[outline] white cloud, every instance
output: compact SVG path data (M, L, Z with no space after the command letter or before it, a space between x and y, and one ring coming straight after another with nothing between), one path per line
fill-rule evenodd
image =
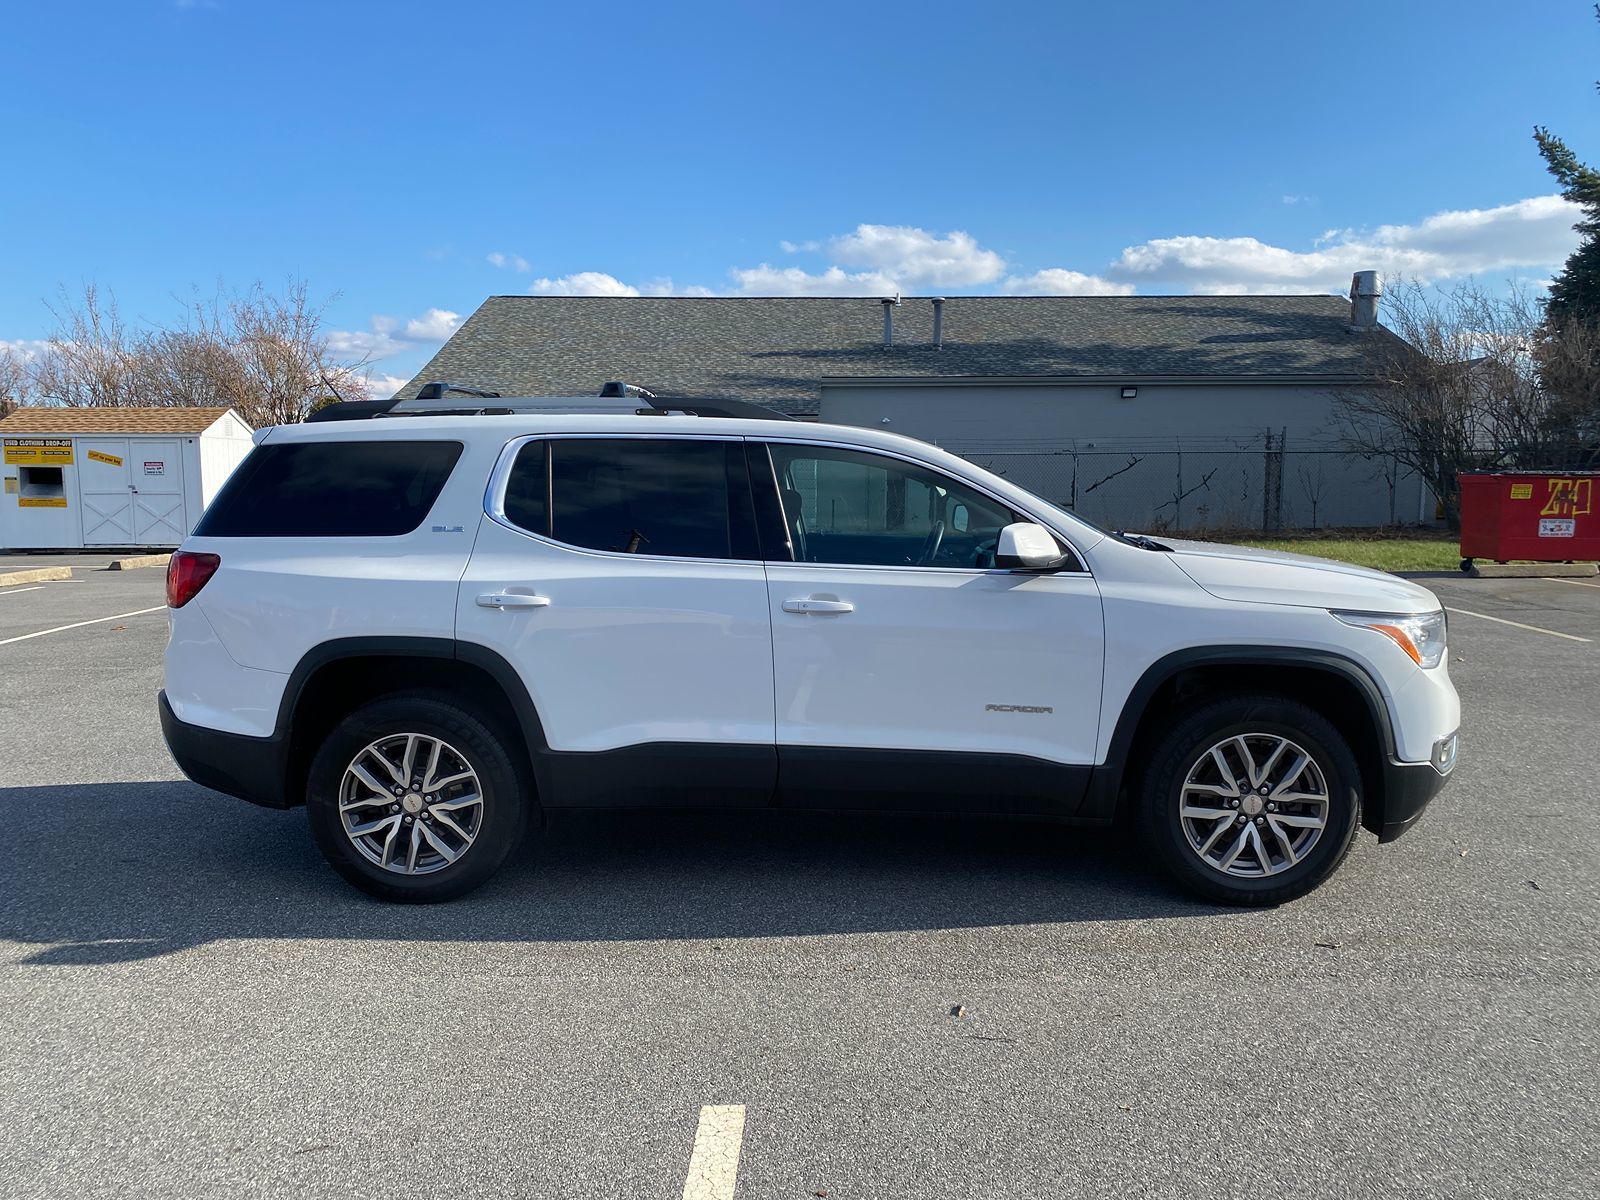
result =
M853 231L819 241L781 241L785 253L820 255L818 269L767 264L730 269L724 289L678 284L666 276L632 284L605 272L587 271L532 281L531 294L557 296L868 296L955 289L1034 295L1130 295L1138 291L1171 291L1201 294L1296 293L1344 293L1354 270L1372 269L1431 282L1472 274L1533 270L1542 278L1575 247L1577 209L1553 194L1486 209L1441 211L1415 223L1329 230L1304 250L1274 245L1252 237L1188 235L1159 238L1126 247L1114 262L1094 273L1058 266L1027 272L1009 268L1006 259L961 230L942 234L913 226L860 224ZM1284 194L1285 205L1315 204L1314 195ZM498 251L489 259L511 267L522 260ZM405 325L406 336L416 336L421 318Z
M1104 274L1114 281L1182 288L1199 294L1344 292L1355 270L1375 269L1385 274L1402 274L1426 283L1480 273L1542 268L1562 262L1579 241L1572 227L1579 210L1554 194L1487 209L1442 211L1412 225L1384 225L1370 231L1347 229L1327 231L1308 252L1274 246L1250 237L1185 236L1155 239L1126 249Z
M842 266L872 268L908 289L928 285L940 287L970 286L991 283L1002 275L1007 264L1000 254L981 248L969 234L958 230L941 237L918 227L860 224L854 232L829 239L825 247L831 261Z
M366 378L369 399L384 400L391 398L398 390L409 382L409 378L371 371Z
M718 294L711 289L700 285L677 285L671 277L660 276L649 280L638 286L638 294L646 296L666 297L671 296L710 297Z
M486 259L489 263L497 268L513 270L520 273L525 273L531 270L531 265L526 259L519 255L500 251L495 251L487 254Z
M606 273L593 271L584 271L557 278L541 278L534 281L529 289L530 293L540 295L573 296L640 296L641 292L639 288L625 283Z
M729 272L737 294L763 296L885 296L901 290L897 281L880 272L848 273L836 265L818 273L811 273L799 268L777 268L764 263L754 268L735 268Z
M1100 276L1059 268L1051 268L1038 271L1026 276L1008 276L1001 285L1001 293L1021 295L1101 296L1130 295L1134 290L1134 284L1114 282Z
M437 308L431 308L421 316L408 320L405 325L404 332L406 338L419 341L441 341L447 338L460 326L462 319L458 313Z
M328 333L327 342L329 350L340 357L362 359L383 359L410 348L408 343L394 337L389 331L375 329L364 331L335 330Z
M457 313L432 307L420 316L404 320L387 314L376 314L370 318L368 330L336 330L329 332L327 340L328 348L336 355L347 358L370 361L382 360L415 348L418 343L437 342L449 337L460 325L462 319Z
M29 363L48 353L50 349L50 342L39 339L20 339L14 340L0 339L0 354L7 354L24 363Z

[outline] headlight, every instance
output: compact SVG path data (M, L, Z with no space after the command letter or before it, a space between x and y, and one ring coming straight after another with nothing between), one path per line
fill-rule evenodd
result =
M1348 625L1370 628L1388 637L1398 645L1422 668L1436 668L1442 660L1446 645L1446 622L1444 612L1440 610L1431 613L1411 615L1333 611L1332 615Z

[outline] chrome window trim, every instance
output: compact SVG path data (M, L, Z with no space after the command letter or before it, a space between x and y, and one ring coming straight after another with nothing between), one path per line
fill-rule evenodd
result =
M1018 511L1065 542L1080 568L1045 573L1040 576L1092 577L1085 557L1075 542L1054 523L979 484L907 454L845 441L813 438L720 433L712 431L621 432L563 431L520 435L503 445L486 488L483 504L485 515L502 527L551 548L610 560L797 567L811 569L912 572L948 577L1012 576L1034 573L1008 568L975 568L874 564L812 563L793 560L714 558L627 554L574 545L528 530L507 518L503 505L510 472L522 447L531 442L564 439L600 440L605 439L687 440L765 444L776 443L834 448L895 459L941 476L953 478L1008 510Z

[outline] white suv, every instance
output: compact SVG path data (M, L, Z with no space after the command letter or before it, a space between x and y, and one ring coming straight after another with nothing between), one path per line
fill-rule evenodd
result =
M1455 765L1460 706L1447 672L1445 616L1431 592L1390 575L1308 558L1106 532L964 460L912 439L861 429L757 419L580 410L603 404L497 401L489 412L377 417L267 430L172 561L167 586L172 619L160 713L171 753L194 781L271 808L306 804L317 843L335 869L361 889L398 902L450 899L486 881L545 809L622 806L766 807L1029 814L1104 826L1125 809L1178 881L1214 901L1269 905L1308 892L1337 868L1361 824L1388 842L1414 823Z

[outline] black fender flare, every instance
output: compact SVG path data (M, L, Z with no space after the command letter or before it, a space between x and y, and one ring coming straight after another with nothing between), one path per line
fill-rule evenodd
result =
M273 736L287 750L292 741L294 718L307 685L318 670L341 660L370 657L456 660L482 670L496 682L508 701L526 747L536 786L541 795L548 795L547 739L536 707L520 674L501 654L481 644L450 638L395 635L375 635L333 639L308 649L291 672L281 698Z
M1198 667L1240 667L1263 666L1289 667L1322 671L1352 684L1364 702L1377 735L1383 761L1375 765L1379 780L1386 765L1395 761L1395 744L1391 715L1382 693L1372 675L1355 660L1335 652L1276 646L1218 645L1182 649L1159 658L1143 672L1130 691L1118 717L1104 761L1096 767L1078 816L1087 820L1110 821L1115 814L1134 738L1154 695L1180 672ZM1382 797L1373 796L1369 799L1380 804Z

